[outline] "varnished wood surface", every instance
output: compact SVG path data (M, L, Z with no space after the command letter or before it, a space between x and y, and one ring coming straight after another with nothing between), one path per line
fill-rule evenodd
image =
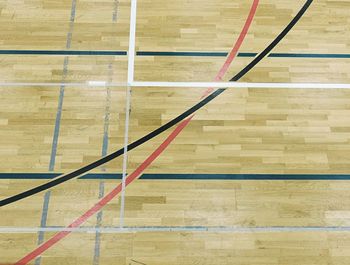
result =
M203 4L203 1L181 1L176 3L159 1L139 1L138 6L136 49L143 51L220 51L227 52L238 35L251 3L243 0L233 1L222 0ZM0 28L4 34L0 41L2 49L35 50L65 50L69 27L71 2L65 1L59 5L48 1L40 1L39 5L28 2L15 4L4 0L1 7ZM349 4L345 1L327 1L323 0L314 2L308 11L296 26L274 50L274 52L321 53L350 54L348 35L349 16L348 12ZM116 22L112 21L114 2L110 0L101 2L87 1L77 1L75 19L72 29L70 50L127 50L128 40L129 1L118 0ZM311 82L349 82L349 59L302 59L268 58L261 63L242 80L254 82ZM191 81L211 81L222 63L223 58L136 57L136 80ZM259 52L267 46L293 17L304 1L283 1L265 0L260 3L255 18L241 49L245 52ZM63 56L0 55L0 71L1 81L56 82L62 79ZM111 60L115 62L113 81L126 81L126 61L119 57L71 56L66 81L109 80L106 71ZM247 58L237 58L226 77L226 81L251 60Z
M149 180L139 180L128 187L126 194L126 202L125 225L130 226L230 226L254 227L277 226L350 226L349 211L350 196L348 195L349 183L344 181L245 181L165 180L161 181ZM98 180L79 180L59 186L53 190L48 213L48 226L63 226L67 225L97 201L98 195ZM41 201L43 196L37 195L26 200L20 201L16 204L7 206L0 210L6 215L2 220L1 226L30 227L37 227L42 208ZM103 226L118 226L120 201L116 197L104 210ZM6 196L44 181L33 181L13 180L7 182L10 186L11 190L6 191L6 182L2 180L2 194ZM109 180L105 181L106 193L121 182ZM95 218L91 218L86 224L94 226Z
M1 49L16 49L23 50L27 49L42 50L62 50L66 49L66 42L71 16L72 1L68 0L63 0L58 3L50 0L30 1L19 1L15 2L11 1L3 0L0 5L1 10L0 23L1 30L4 34L1 38ZM125 50L128 46L129 15L130 11L130 2L123 0L118 2L118 17L115 24L112 20L112 13L114 8L115 2L111 0L107 0L102 2L96 1L81 1L77 0L75 10L73 35L71 49L90 50L121 49Z
M347 128L348 118L349 91L342 90L320 90L238 89L231 89L198 112L191 123L154 165L155 171L160 170L165 172L224 173L348 173L348 149L349 133ZM171 96L164 101L165 90L153 89L152 97L147 97L145 89L134 89L134 97L139 93L144 100L136 101L132 115L131 138L136 139L142 135L142 127L146 131L150 131L190 106L194 105L201 93L199 89L186 90L176 89L166 93ZM141 149L137 149L130 154L130 166L135 167L142 160ZM154 142L159 142L163 139L157 139L145 144L143 148L149 152L155 148ZM146 117L154 122L144 123L142 117ZM169 108L173 98L175 100L174 109ZM156 106L146 112L147 106ZM192 95L188 99L183 94ZM180 154L181 150L186 151Z
M248 173L345 174L350 172L349 120L350 92L346 90L308 89L293 90L279 89L230 89L198 112L190 124L158 159L147 169L147 173ZM349 182L345 181L152 181L140 180L131 184L126 191L125 224L131 226L335 226L350 226ZM349 232L318 232L242 233L176 232L103 234L101 238L100 264L211 264L341 265L350 263ZM239 33L250 6L251 1L155 1L139 0L136 49L142 51L228 51ZM60 87L0 87L0 172L48 172ZM108 90L104 88L66 86L58 141L55 172L69 172L101 157ZM4 1L0 1L0 49L39 50L65 50L72 5L70 1ZM96 80L119 82L127 79L127 56L69 56L66 75L64 69L64 56L0 55L0 82L81 82ZM349 3L345 1L315 1L302 19L273 52L290 53L349 53ZM70 50L126 50L128 46L129 1L119 0L116 22L111 21L115 1L83 1L77 0ZM130 142L159 127L197 102L205 89L183 88L133 88L130 127ZM309 82L350 83L350 59L266 58L241 80L255 82ZM224 61L223 57L140 57L136 58L135 74L136 80L179 81L211 81ZM52 190L48 213L47 226L67 225L93 205L99 196L99 180L72 180ZM304 1L261 0L254 22L242 47L241 52L260 52L293 17ZM72 234L44 254L41 264L93 264L95 234ZM39 194L1 209L0 226L19 227L38 227L42 216L43 194ZM125 88L110 88L109 153L121 147L123 142L125 111ZM11 264L37 246L37 234L4 234L0 235L0 264ZM128 172L136 168L165 138L163 134L129 153ZM4 198L44 182L37 180L0 180L0 197ZM102 226L118 226L120 202L118 197L103 209ZM223 79L227 80L249 63L253 58L237 57ZM93 172L120 172L122 159L118 158ZM121 181L107 180L105 185L106 193ZM96 216L85 224L93 227L96 223ZM53 233L45 233L46 240Z
M52 56L42 55L38 56L28 55L0 55L1 60L0 62L1 82L49 82L59 83L63 81L66 82L79 83L96 80L98 81L119 82L125 82L127 73L127 58L119 56L112 58L109 56L69 56L69 63L67 67L67 73L65 76L63 73L64 56Z
M349 173L350 163L348 155L350 133L346 124L349 122L348 107L350 103L349 91L329 89L298 89L294 90L282 89L230 89L198 112L188 127L150 168L147 172L176 173L340 173ZM57 96L58 88L20 88L2 88L1 109L2 161L1 168L2 172L47 172L54 128ZM55 172L67 172L97 159L101 156L106 98L106 88L73 88L67 87L62 116ZM178 88L133 88L130 126L130 142L134 141L160 126L196 103L204 89ZM122 146L124 128L125 88L111 88L110 152ZM166 135L161 135L130 152L128 169L136 168L163 140ZM120 172L120 158L106 166L108 172Z
M226 265L233 264L318 264L330 264L344 265L349 263L349 247L350 233L329 233L273 233L239 234L225 233L185 233L173 232L171 233L159 233L111 234L104 234L102 238L104 247L101 251L101 264L112 264L133 265L138 264L136 261L146 264L182 264L186 265L199 264L209 265L214 264ZM90 264L94 245L94 234L75 234L60 243L55 250L49 250L43 258L43 264L62 264L68 261L72 264ZM31 240L31 235L24 234L20 235L7 235L1 234L1 243L11 238L15 239L8 243L12 250L3 254L5 259L16 253L24 255L27 249L36 246L35 240ZM73 251L80 248L88 251ZM20 243L14 245L15 241Z

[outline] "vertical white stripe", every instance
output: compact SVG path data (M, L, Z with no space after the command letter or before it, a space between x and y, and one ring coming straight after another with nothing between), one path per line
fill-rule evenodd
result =
M135 48L136 28L136 16L137 4L137 0L131 0L131 4L130 21L129 43L128 58L128 78L127 80L129 84L133 82L134 80L134 70L135 52Z
M134 81L134 70L135 48L136 22L136 18L137 0L131 0L130 23L129 47L128 54L128 85L126 89L126 93L125 124L124 147L123 159L122 180L121 204L120 209L120 227L121 229L124 225L125 198L125 186L127 170L127 164L128 158L127 154L128 150L127 148L128 142L129 122L130 114L130 106L131 88L130 84Z
M127 170L128 151L127 147L128 143L129 121L130 111L130 102L131 90L130 86L127 86L126 93L126 105L125 112L126 110L125 117L125 125L124 146L123 160L122 179L122 187L121 196L120 217L120 227L122 228L124 225L124 219L125 199L125 186Z

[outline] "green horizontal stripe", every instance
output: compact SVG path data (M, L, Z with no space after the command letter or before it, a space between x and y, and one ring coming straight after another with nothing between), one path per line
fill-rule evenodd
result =
M127 53L126 51L84 51L64 50L0 50L0 55L52 55L96 55L100 56L103 55L113 56L122 55L124 56L128 54Z
M0 50L0 55L64 55L66 56L70 55L91 56L126 56L128 52L124 51L91 51L69 50ZM153 51L137 51L135 55L142 56L158 56L199 57L225 57L229 54L226 52L200 52L196 51L190 52L185 52ZM319 58L348 59L350 58L350 54L321 53L272 53L267 56L273 58ZM239 57L255 57L258 53L252 53L242 52L237 55Z
M345 175L337 174L143 174L140 179L149 180L350 180L350 175L344 174ZM62 174L60 173L0 173L0 179L24 180L43 179L52 179ZM99 173L91 173L78 178L81 179L89 179L93 180L108 179L121 179L123 175L119 174Z

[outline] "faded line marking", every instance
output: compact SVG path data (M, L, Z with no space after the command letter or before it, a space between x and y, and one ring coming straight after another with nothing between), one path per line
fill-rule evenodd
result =
M102 157L107 156L108 146L109 127L110 119L110 115L111 93L111 88L108 86L106 86L106 102L104 122L103 140L102 147ZM95 237L95 245L94 250L93 265L99 265L100 256L101 234L96 230ZM117 19L119 0L114 0L114 6L112 16L112 22L115 23ZM112 83L113 77L113 58L108 65L108 83ZM105 187L103 179L99 184L99 199L103 198ZM100 227L102 223L103 216L103 212L102 210L98 212L97 217L96 227ZM106 170L105 165L101 168L103 172Z
M65 86L61 84L57 110L55 124L51 153L49 167L50 172L54 171L55 164L57 151L58 139L59 135L63 104L64 92ZM70 20L69 29L67 35L66 45L66 49L70 49L71 45L72 37L72 32L74 27L74 23L76 10L76 0L72 0ZM44 200L42 213L41 220L41 227L45 227L47 222L48 211L50 198L51 194L51 191L47 191L44 196ZM62 82L64 82L66 78L68 71L69 58L67 56L64 58L63 71ZM38 235L38 245L42 244L44 240L44 231L40 231ZM41 257L35 258L35 265L41 265Z
M285 232L350 232L350 226L271 226L251 227L229 226L153 226L142 226L132 227L124 226L123 228L106 226L102 227L89 226L75 227L53 226L48 226L46 227L0 227L0 233L4 234L15 233L13 234L30 233L36 233L41 231L48 232L57 232L80 233L96 233L96 232L109 234L143 232L221 232L244 233L254 233Z

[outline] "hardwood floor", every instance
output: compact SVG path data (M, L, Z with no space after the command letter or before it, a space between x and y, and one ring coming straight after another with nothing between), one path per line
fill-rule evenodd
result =
M136 180L126 190L125 226L266 227L264 232L212 232L194 231L101 233L73 233L43 254L41 264L132 264L161 264L312 265L344 265L350 262L350 233L346 231L322 231L322 227L350 227L350 181L332 179L326 180ZM350 91L343 89L250 89L230 89L197 112L190 124L145 172L158 174L349 174L350 170ZM127 55L62 55L56 51L127 51L128 45L130 1L123 0L87 1L14 1L2 0L0 7L0 82L85 82L92 81L125 82L127 78ZM64 173L72 171L122 147L124 139L125 109L125 87L38 87L11 86L1 85L0 90L0 173ZM136 51L161 52L208 52L209 56L136 56L135 79L139 81L212 81L226 57L214 55L210 52L228 52L240 32L252 1L236 0L201 1L197 0L159 1L138 0ZM301 20L273 51L283 55L266 58L241 80L245 82L293 82L350 83L350 60L344 56L350 54L349 14L350 2L320 0L314 2ZM129 142L136 140L175 117L198 102L205 88L172 88L132 87ZM48 227L66 226L96 203L98 199L119 184L120 180L93 180L73 179L51 190L45 222ZM240 53L257 53L264 49L291 20L305 1L260 0L255 18L241 49ZM0 227L40 227L43 221L44 192L1 208ZM12 233L1 231L0 236L0 264L12 264L38 246L38 233ZM128 173L135 169L167 137L169 130L128 153ZM93 215L84 226L119 227L120 200L118 196L103 209L100 222ZM48 181L28 179L0 179L0 200ZM228 80L255 57L249 54L236 57L224 80ZM121 173L122 156L92 171L99 174ZM317 231L275 232L267 228L267 227L320 227ZM57 143L54 165L52 161L54 140L57 135ZM48 239L54 232L46 232L43 238Z

